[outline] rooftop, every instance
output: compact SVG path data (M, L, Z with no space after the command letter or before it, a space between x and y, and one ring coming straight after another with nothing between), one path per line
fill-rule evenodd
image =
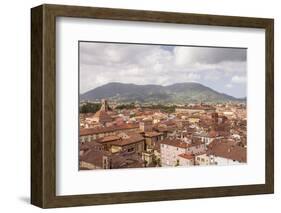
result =
M223 143L216 140L209 145L207 152L207 155L212 155L224 158L230 159L241 162L247 162L247 152L246 148L237 145L233 145L233 143Z
M180 141L182 140L176 139L166 139L162 141L161 140L161 144L165 144L167 145L176 147L181 148L187 148L188 146L188 144L184 142Z
M154 137L159 136L164 134L162 133L153 131L151 132L145 132L145 137Z
M184 153L177 156L190 160L194 158L194 155L190 154L188 154Z
M116 126L105 127L93 128L81 128L80 131L80 136L83 136L96 134L110 132L121 130L132 129L138 128L140 126L137 124L122 124L124 125Z
M136 135L132 135L127 139L122 139L111 142L110 144L118 146L125 146L131 144L137 143L145 140L144 139L140 134L134 134Z

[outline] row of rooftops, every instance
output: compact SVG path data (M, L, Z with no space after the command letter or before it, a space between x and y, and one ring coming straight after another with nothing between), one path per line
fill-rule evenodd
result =
M114 126L106 127L90 128L81 128L80 131L80 136L84 136L96 134L102 133L106 133L111 132L123 130L135 129L139 127L139 125L137 124L122 124L124 125Z
M122 138L118 140L112 142L111 144L113 145L120 146L124 146L137 143L144 141L144 137L139 134L133 134L135 135L131 135L129 138L125 139L122 139Z
M152 122L151 120L144 120L138 123L128 123L110 126L103 127L87 128L81 128L80 131L80 136L92 135L95 134L111 132L115 131L126 130L131 129L138 128L139 123L144 123L146 124ZM163 132L165 131L169 131L169 127L170 128L173 126L177 127L177 122L181 121L181 120L173 119L175 120L167 120L158 124L159 125L153 125L153 128L158 129ZM226 124L216 124L216 129L220 131L222 133L226 126ZM200 126L203 127L207 128L211 125L213 125L212 123L208 123L207 121L203 122L200 122ZM208 121L212 122L212 120L210 118ZM166 127L161 127L161 125L163 125ZM197 106L200 107L206 107L204 106ZM182 121L186 121L187 120L183 120ZM214 136L209 135L212 137Z
M107 151L101 150L89 149L82 156L81 155L79 160L84 162L91 163L98 167L103 168L104 164L103 159L104 161L104 157L107 157L110 163L109 162L111 170L112 169L117 168L138 168L142 167L144 162L141 158L141 157L136 154L132 154L125 156L125 153L114 153L114 154ZM80 167L80 170L87 169L87 168Z
M123 138L120 136L115 135L109 136L108 136L94 140L90 142L85 143L80 145L80 149L90 148L96 145L101 144L99 145L105 144L109 144L119 146L123 146L132 144L144 141L144 137L140 134L136 133L135 134L131 134L128 138Z
M218 140L214 140L213 142L209 144L208 149L206 153L207 155L211 155L225 158L230 159L241 162L247 162L247 150L245 147L239 146L229 142L222 142Z
M94 135L95 134L105 133L117 131L127 130L134 129L138 129L139 127L139 123L136 123L132 124L125 124L113 126L104 127L86 128L80 128L80 136ZM157 126L153 126L153 129L157 130L158 132L152 131L149 131L146 133L149 138L149 134L152 138L152 136L162 135L159 132L166 132L173 131L173 128L171 127L175 126L175 124L170 122L167 122L163 124L164 126L159 125ZM150 121L145 121L146 123Z
M213 156L225 158L241 162L247 162L247 149L244 147L237 145L234 143L230 141L224 140L226 141L220 140L214 140L213 142L209 144L206 151L205 154ZM203 143L199 141L191 143L185 143L178 139L166 139L162 141L161 140L161 144L165 144L167 145L185 149L189 147L199 145ZM194 157L194 155L192 154L188 154L184 153L178 156L188 159L190 159ZM195 155L199 155L204 154L204 153L199 153Z
M97 134L104 133L119 131L125 130L136 129L136 133L141 133L141 130L139 130L139 125L137 124L122 124L124 125L116 126L105 127L93 128L84 128L80 129L80 136L84 136ZM190 128L189 127L186 131L190 134L192 133L194 137L208 137L212 138L221 137L225 137L229 136L229 132L218 130L220 131L212 130L208 132L196 133L194 129ZM153 130L144 132L145 137L154 137L158 136L163 135L163 132L170 132L174 130L176 130L170 126L156 126L152 128L155 130ZM110 137L106 137L105 140L110 139ZM117 136L111 136L113 138Z
M176 147L185 149L190 147L200 145L204 143L199 140L194 140L190 143L185 142L179 139L172 139L169 138L165 139L159 142L162 144L166 144L167 145Z

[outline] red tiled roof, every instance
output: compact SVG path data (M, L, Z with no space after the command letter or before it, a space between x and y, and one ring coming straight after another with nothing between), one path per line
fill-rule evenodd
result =
M97 142L101 143L105 143L118 140L120 139L120 137L113 135L111 136L107 136L97 140L99 141Z
M106 151L100 150L90 149L92 150L90 150L83 155L79 157L79 161L83 161L89 163L96 165L94 166L102 167L102 157L105 156L110 156L110 153Z
M231 144L233 143L223 143L218 141L214 141L208 146L207 155L212 155L229 159L235 160L241 162L247 162L247 152L246 148L236 145Z
M136 143L143 141L144 141L144 138L139 134L134 134L136 135L132 135L127 139L122 139L115 141L111 142L110 144L119 146L123 146Z
M145 132L145 137L153 137L163 135L163 133L155 132Z
M187 143L180 141L182 140L176 139L164 139L166 140L162 140L161 143L162 144L164 144L176 147L183 148L187 148L188 146L188 144Z
M208 135L210 138L214 138L218 136L218 133L216 131L212 130L208 133Z
M167 132L168 130L168 128L167 127L159 126L158 127L154 127L154 130L161 132Z
M100 150L102 149L102 145L98 143L95 141L90 141L92 142L88 142L83 144L79 144L79 149L82 150L86 150L93 149Z
M103 163L103 156L107 156L110 160L111 164L111 169L122 168L138 168L142 167L143 163L143 161L140 156L136 155L137 154L124 155L123 153L119 153L113 154L109 152L105 151L94 150L90 150L82 156L80 156L79 161L90 163L102 169ZM80 169L86 169L81 167L80 167Z
M80 136L91 135L101 133L112 132L120 130L133 129L137 128L140 126L137 124L123 124L125 125L115 126L106 127L94 128L86 128L80 129Z
M188 154L184 153L177 156L190 160L194 158L194 155L190 154Z

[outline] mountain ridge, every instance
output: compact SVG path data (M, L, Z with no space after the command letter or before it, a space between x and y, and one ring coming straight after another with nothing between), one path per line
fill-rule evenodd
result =
M103 98L120 102L133 102L156 103L177 103L200 102L226 102L230 101L237 102L243 102L247 99L237 98L217 91L200 83L192 82L177 83L165 86L154 84L141 85L130 83L111 82L88 91L80 95L80 100L91 100L89 101L99 100Z

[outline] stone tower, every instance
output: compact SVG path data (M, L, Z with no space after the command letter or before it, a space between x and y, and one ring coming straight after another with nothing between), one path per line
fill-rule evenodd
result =
M101 102L101 106L100 110L96 112L93 119L94 119L94 121L98 122L104 125L108 122L111 122L113 120L109 114L108 115L109 107L107 101L108 100L102 99Z
M101 102L101 106L100 110L103 111L108 111L109 109L108 103L106 99L102 99Z

